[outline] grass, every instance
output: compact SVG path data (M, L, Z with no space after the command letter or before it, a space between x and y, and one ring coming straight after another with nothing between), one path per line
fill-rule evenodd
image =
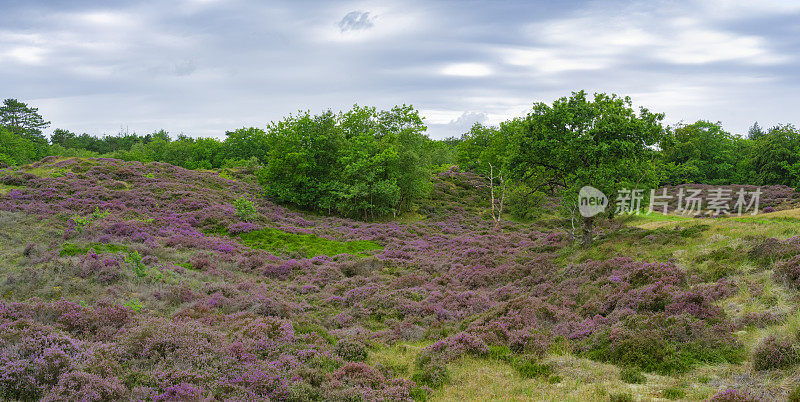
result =
M26 187L22 186L8 185L4 184L0 184L0 195L7 195L11 190L18 189L23 189Z
M110 253L127 252L127 247L123 245L96 243L91 243L83 245L79 245L72 243L63 243L59 253L60 256L75 256L85 254L90 250L94 250L97 253Z
M262 249L275 253L297 252L308 258L321 255L333 256L341 254L348 254L360 256L368 256L368 251L383 249L377 242L361 240L355 241L336 241L309 234L299 234L289 233L273 228L264 229L241 234L237 236L242 244L252 248Z
M621 256L650 261L673 261L691 274L697 274L701 282L714 282L720 274L739 285L739 293L717 303L734 320L748 313L769 311L785 315L787 319L765 328L748 327L736 333L744 347L743 353L749 357L754 346L771 333L788 336L800 334L800 315L797 311L798 293L772 281L772 270L748 259L746 251L751 247L746 238L750 236L775 237L781 239L800 235L800 208L753 216L697 219L676 215L651 214L619 218L630 227L609 238L599 240L586 250L576 247L563 251L556 261L563 265L591 259L602 259ZM612 365L576 357L567 353L560 356L549 356L540 361L553 369L552 375L526 378L511 364L501 359L465 358L449 366L450 381L432 393L431 400L530 400L607 401L617 396L629 395L631 400L704 400L720 391L720 387L747 387L753 384L738 384L735 379L748 375L761 386L791 390L796 386L792 376L754 372L749 363L707 363L698 365L687 372L667 376L650 373L626 372ZM560 383L550 383L549 377L560 377ZM659 236L667 236L664 242L658 241ZM642 241L646 235L651 235L650 240Z
M367 362L372 365L379 366L393 373L394 376L410 379L415 368L415 361L419 353L428 343L422 342L417 343L401 343L390 346L379 345L370 350Z

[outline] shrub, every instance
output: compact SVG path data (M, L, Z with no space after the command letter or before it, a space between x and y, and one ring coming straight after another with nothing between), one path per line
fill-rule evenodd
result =
M640 371L635 368L630 367L626 367L621 370L620 375L620 380L627 383L632 384L642 384L646 382L646 378Z
M82 233L85 227L96 221L104 218L111 213L108 211L101 211L97 206L94 211L90 214L86 216L80 216L76 214L71 219L74 224L75 229L78 233Z
M137 277L142 278L147 275L147 268L144 263L142 257L138 251L134 251L126 256L125 260L130 266L133 271Z
M243 221L247 222L255 220L258 214L258 213L254 204L251 200L244 198L239 198L234 201L233 204L236 216Z
M723 391L716 394L709 399L710 402L759 402L759 399L749 394L748 392L735 389L728 389Z
M776 280L782 282L795 289L800 289L800 254L790 259L779 261L774 264L774 276Z
M513 365L522 378L530 378L547 377L551 375L554 371L552 367L548 365L538 363L535 358L528 356L522 356L514 360Z
M685 392L682 387L674 386L666 388L662 391L662 395L667 399L679 399L684 398Z
M153 398L154 401L191 402L198 402L204 399L203 397L205 393L203 389L194 385L186 383L181 383L181 384L170 386L162 393Z
M121 400L127 395L127 390L116 377L104 378L94 374L83 372L75 371L62 375L55 387L50 390L43 400L48 402L53 401L73 400L78 401L108 401Z
M788 398L787 398L789 402L800 402L800 385L798 385L793 388L793 390L789 392Z
M628 393L618 393L614 394L609 395L609 402L633 402L634 400L632 395Z
M334 349L334 352L345 360L348 361L362 362L366 360L368 355L367 349L363 342L355 339L349 339L345 338L338 341Z
M796 365L800 360L800 353L797 348L790 339L781 339L771 335L766 338L754 349L753 356L753 365L756 370L783 369Z

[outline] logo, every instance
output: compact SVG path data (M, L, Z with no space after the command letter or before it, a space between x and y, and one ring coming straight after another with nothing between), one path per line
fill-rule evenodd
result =
M580 189L578 198L580 214L584 217L592 217L605 211L609 202L608 197L599 190L591 186L585 186Z

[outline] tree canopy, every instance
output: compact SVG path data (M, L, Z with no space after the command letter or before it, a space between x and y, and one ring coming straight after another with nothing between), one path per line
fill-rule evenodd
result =
M46 143L47 141L41 131L49 126L50 122L44 120L42 116L38 113L38 108L30 107L26 104L15 99L4 99L3 104L0 108L0 124L13 133L33 141Z

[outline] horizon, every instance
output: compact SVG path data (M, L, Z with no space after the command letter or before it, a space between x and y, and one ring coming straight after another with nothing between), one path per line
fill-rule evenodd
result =
M462 135L475 123L493 125L525 114L534 102L549 102L579 90L630 96L635 105L666 114L665 124L690 123L701 119L719 123L732 134L743 135L755 121L763 128L797 123L795 94L800 87L800 66L795 55L800 47L800 2L680 1L676 2L580 1L554 5L543 2L508 2L501 4L438 2L387 3L377 2L320 3L187 1L166 4L138 0L97 7L88 2L77 3L35 1L5 5L6 13L0 17L0 84L3 98L16 98L36 108L51 124L48 135L56 128L99 136L127 131L145 134L163 129L172 135L224 138L224 132L250 126L261 128L296 111L346 110L355 103L385 109L401 104L413 105L425 119L431 139Z

